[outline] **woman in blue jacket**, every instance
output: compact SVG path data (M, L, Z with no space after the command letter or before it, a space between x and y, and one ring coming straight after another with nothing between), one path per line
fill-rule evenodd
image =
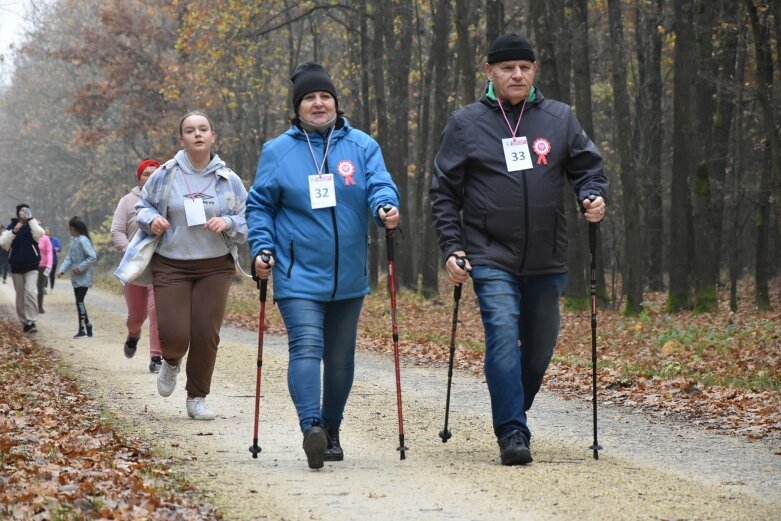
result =
M352 127L339 110L335 87L324 67L314 63L305 63L298 66L292 77L295 116L289 130L264 145L247 203L248 237L258 275L265 280L273 272L274 299L278 305L287 329L289 342L288 388L297 411L304 438L303 445L310 468L321 468L324 461L340 461L344 458L339 439L339 429L354 377L354 359L358 320L364 297L369 292L368 273L368 214L372 215L376 224L391 229L399 224L399 194L385 165L378 143L365 133ZM270 262L264 263L260 253L270 253ZM321 363L323 368L322 401L320 374Z
M70 233L72 237L67 255L57 274L59 279L66 271L71 271L71 282L73 286L78 313L79 325L78 333L73 338L80 339L93 336L93 326L89 320L84 301L88 290L93 285L93 278L94 264L97 259L96 253L91 241L86 224L75 215L69 222Z

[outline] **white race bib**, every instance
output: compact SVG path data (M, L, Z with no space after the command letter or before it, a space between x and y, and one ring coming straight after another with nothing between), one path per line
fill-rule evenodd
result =
M502 139L503 149L505 156L508 172L531 169L533 168L531 157L527 140L525 136L518 136L520 137Z
M207 221L203 201L200 197L193 198L189 197L184 197L184 207L188 226L193 226L205 224Z
M333 174L324 174L320 175L312 175L308 176L311 205L312 209L316 209L332 207L336 206L334 178Z

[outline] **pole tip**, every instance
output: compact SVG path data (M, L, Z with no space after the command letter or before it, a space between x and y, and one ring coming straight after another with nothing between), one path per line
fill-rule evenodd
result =
M597 460L599 459L599 451L602 450L602 446L596 443L589 447L589 449L593 451L593 457L596 461Z
M249 447L249 451L252 453L252 457L253 459L257 459L258 455L262 450L260 446L256 443Z

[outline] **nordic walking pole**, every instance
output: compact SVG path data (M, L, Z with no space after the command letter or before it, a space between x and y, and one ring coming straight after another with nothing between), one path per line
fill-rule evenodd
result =
M265 323L265 307L267 292L268 279L261 279L256 275L255 268L255 263L253 258L251 269L252 276L255 281L260 292L260 307L258 333L257 373L256 380L255 409L254 424L253 445L248 449L252 454L252 458L257 459L258 455L262 450L258 443L259 418L260 406L261 381L263 346ZM270 260L270 254L266 252L262 252L260 256L262 261L267 265Z
M449 355L448 378L446 400L444 427L442 431L438 434L444 444L452 437L452 433L448 428L449 413L451 392L451 387L453 371L458 314L460 297L461 298L462 284L457 284L454 288L454 305L451 332L451 339L449 351ZM460 257L456 256L456 262L460 269L464 269L466 265L465 257Z
M592 392L593 414L593 444L589 447L593 452L593 458L598 461L599 457L598 451L603 448L598 444L597 429L597 321L597 303L596 280L596 256L597 234L597 223L589 223L589 239L590 259L591 277L590 286L591 308L591 326L592 348ZM596 199L595 194L588 197L592 200Z
M392 334L394 353L395 374L397 395L397 403L399 430L399 446L397 449L400 453L400 459L404 460L406 456L404 451L408 450L404 443L404 434L400 372L400 366L398 340L398 330L396 314L396 295L395 272L394 244L393 239L393 229L386 229L386 247L388 263L389 281L391 304ZM383 207L383 211L387 212L391 210L391 206L387 205Z

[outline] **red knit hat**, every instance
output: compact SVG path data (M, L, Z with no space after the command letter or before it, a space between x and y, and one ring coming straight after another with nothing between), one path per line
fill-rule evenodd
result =
M160 167L160 163L158 161L150 159L145 159L138 164L137 171L137 179L139 180L144 170L152 165L156 169Z

